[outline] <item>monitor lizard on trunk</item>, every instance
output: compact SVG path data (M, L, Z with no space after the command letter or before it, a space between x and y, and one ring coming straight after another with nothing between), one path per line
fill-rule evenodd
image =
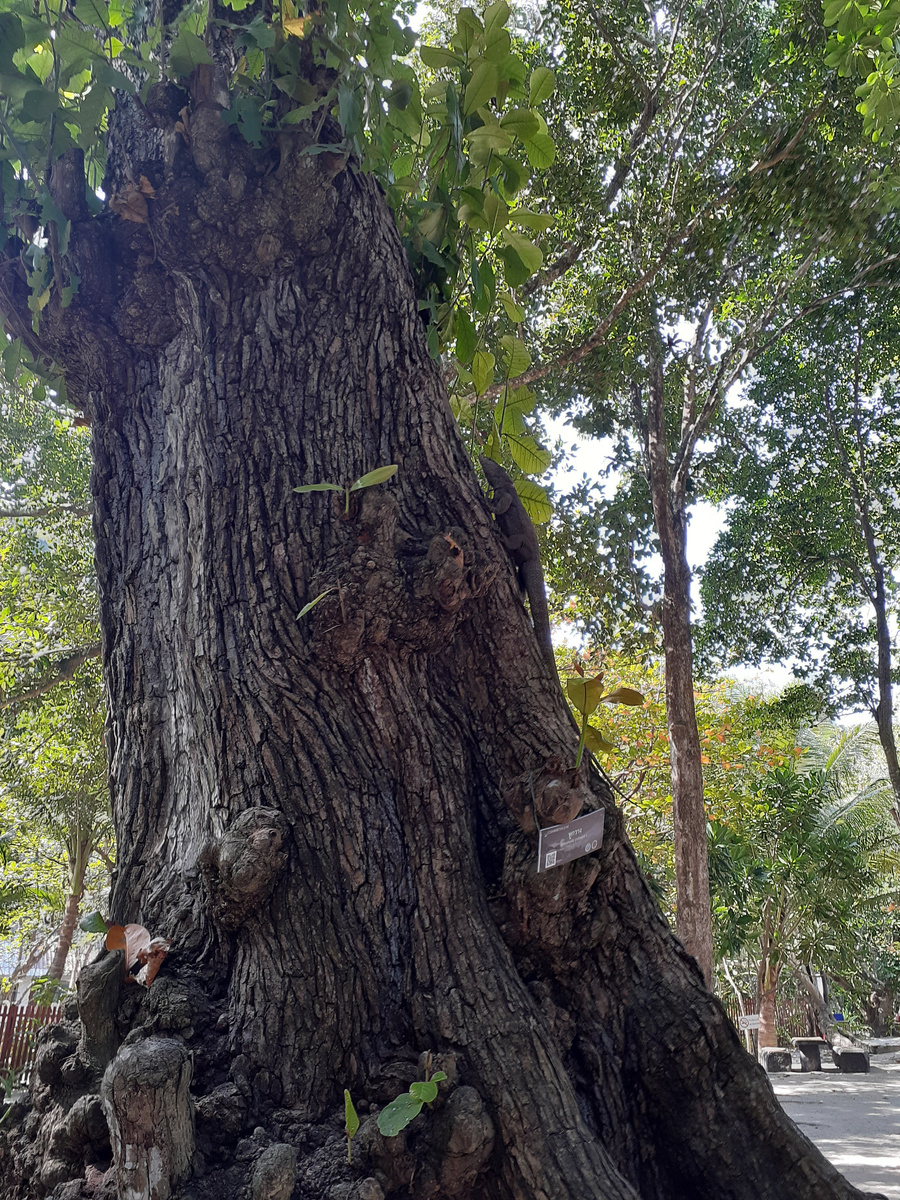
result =
M541 566L537 533L511 479L503 468L488 457L481 455L479 460L493 494L490 506L501 534L504 545L514 564L521 590L527 595L536 637L548 665L557 677L543 572Z

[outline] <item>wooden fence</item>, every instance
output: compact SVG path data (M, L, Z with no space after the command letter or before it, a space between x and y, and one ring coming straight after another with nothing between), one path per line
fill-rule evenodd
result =
M776 1028L779 1034L795 1037L815 1036L814 1027L811 1021L811 1009L800 997L778 996L776 1000ZM720 998L731 1020L737 1029L740 1011L737 999L733 993ZM758 1011L754 999L744 996L744 1010L750 1014Z
M42 1026L58 1022L61 1018L61 1006L28 1003L23 1005L7 1004L0 1005L0 1071L4 1074L11 1071L19 1075L22 1082L26 1081L35 1056L35 1035Z

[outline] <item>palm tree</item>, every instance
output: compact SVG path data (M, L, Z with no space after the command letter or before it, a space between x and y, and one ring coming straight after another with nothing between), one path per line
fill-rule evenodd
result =
M856 924L861 909L884 894L886 873L897 865L898 835L890 815L890 791L878 780L860 781L859 760L864 737L842 730L825 741L808 739L815 750L805 752L796 766L780 767L767 774L760 789L736 808L735 813L712 824L710 840L712 886L719 953L726 958L747 954L755 961L760 1019L759 1046L776 1046L775 999L783 967L814 961L842 930Z

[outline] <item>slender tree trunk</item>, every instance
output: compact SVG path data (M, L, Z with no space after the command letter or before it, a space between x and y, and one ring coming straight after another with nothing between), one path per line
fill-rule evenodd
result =
M774 1047L779 1045L776 1023L776 1003L779 969L768 960L764 961L761 979L759 1002L760 1024L759 1028L758 1043L760 1047Z
M876 574L875 602L878 688L879 700L873 715L887 766L888 776L894 799L893 806L894 819L900 826L900 763L894 729L892 683L891 679L892 665L891 635L887 615L887 602L885 572L873 543L869 552L874 551L877 565ZM867 526L867 540L871 540L871 532Z
M690 571L686 551L687 527L685 497L680 491L673 494L666 438L663 366L657 361L651 375L648 414L648 460L653 511L664 565L662 619L665 658L666 710L671 760L676 876L677 931L689 952L695 957L708 984L712 979L713 951L706 823L700 743L694 702L693 653L690 619Z
M73 223L69 246L83 283L70 311L47 305L41 331L69 365L70 395L89 406L93 422L95 527L109 710L112 794L119 848L110 916L172 939L171 953L148 991L110 974L117 1037L132 1028L105 1079L127 1089L133 1045L154 1035L190 1045L197 1183L182 1184L175 1164L166 1183L174 1196L264 1194L271 1164L295 1164L300 1196L336 1200L364 1181L369 1194L482 1200L858 1200L859 1196L789 1122L684 948L671 935L639 873L608 787L597 774L586 778L582 803L606 809L607 833L599 852L538 876L533 818L546 786L570 787L576 740L559 688L549 675L427 350L401 243L375 182L335 157L284 144L277 169L199 104L191 114L190 160L166 173L158 137L119 113L112 138L154 184L154 228L93 218L54 197ZM23 1200L109 1160L86 1120L99 1091L95 1013L84 999L82 1041L64 1062L48 1052L36 1086L37 1117L13 1141L0 1193ZM420 1078L426 1053L448 1074L436 1105L388 1142L366 1120L349 1164L341 1124L344 1088L370 1113ZM389 462L400 466L392 483L355 494L349 514L326 493L295 494L297 484L348 481ZM85 995L104 966L82 972Z
M73 890L67 897L62 922L55 952L47 972L48 978L61 981L71 946L78 919L82 894Z

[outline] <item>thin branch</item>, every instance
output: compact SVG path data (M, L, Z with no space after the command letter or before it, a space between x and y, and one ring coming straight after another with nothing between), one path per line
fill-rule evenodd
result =
M15 519L38 518L63 514L78 517L92 516L93 508L70 504L62 504L60 505L46 505L31 509L9 510L0 510L0 519Z
M54 674L33 687L0 700L0 710L35 698L61 683L71 680L79 668L88 660L100 656L102 643L97 642L88 646L74 650L55 664Z

